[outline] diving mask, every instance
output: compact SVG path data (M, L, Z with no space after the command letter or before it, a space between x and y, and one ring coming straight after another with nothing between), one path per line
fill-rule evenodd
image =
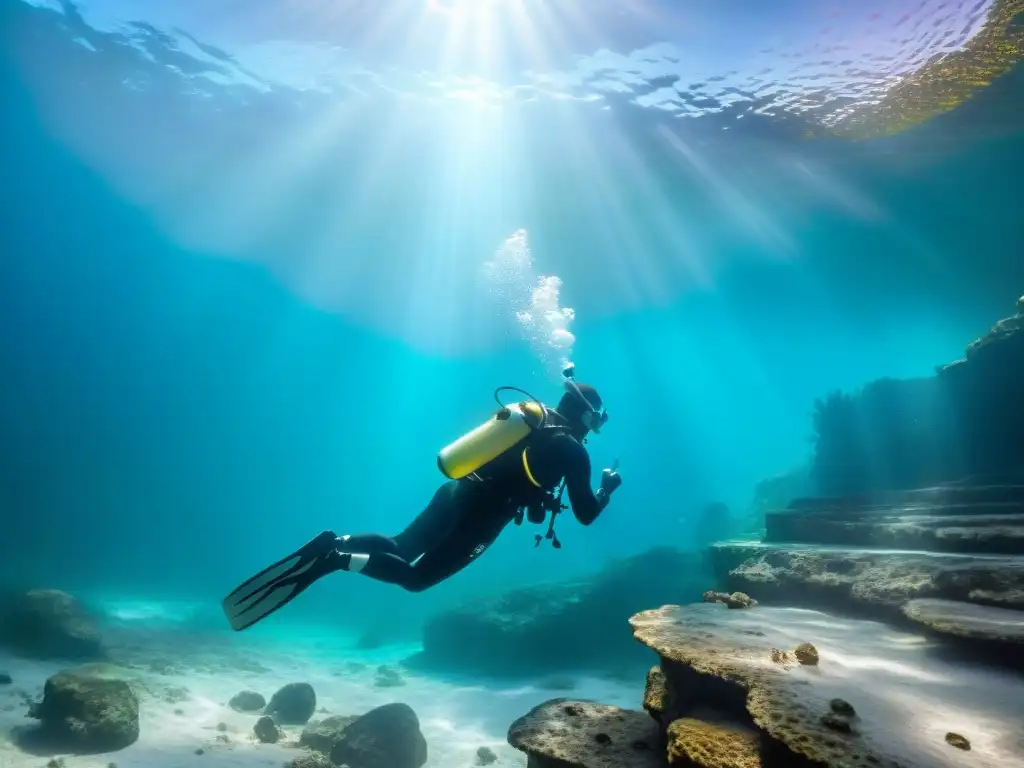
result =
M595 407L588 399L574 380L575 367L573 363L563 369L564 387L567 392L574 394L586 405L587 409L581 416L581 422L589 431L599 434L601 429L608 421L607 409Z

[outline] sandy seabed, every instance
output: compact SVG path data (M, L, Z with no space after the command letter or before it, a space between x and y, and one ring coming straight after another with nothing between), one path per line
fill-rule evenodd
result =
M152 631L113 651L115 660L130 667L113 671L126 674L140 696L140 737L134 745L116 752L85 756L28 754L16 745L11 730L37 723L26 717L29 702L40 699L46 678L73 663L29 661L0 653L0 670L8 673L14 682L0 687L0 768L43 768L51 758L63 758L66 768L105 768L114 762L118 768L227 768L231 766L279 766L305 753L294 745L303 727L284 726L281 744L258 744L251 731L259 715L238 713L227 705L232 696L243 690L256 690L268 700L283 684L308 681L316 690L318 711L313 721L332 715L358 715L390 702L404 702L415 710L428 745L428 767L457 768L475 766L477 749L488 746L497 757L494 767L525 766L526 756L506 744L508 726L532 707L557 695L592 699L638 709L642 698L642 679L630 684L587 677L562 679L556 691L542 679L508 684L478 683L435 678L416 672L402 671L404 686L376 687L377 665L401 665L401 661L419 649L414 646L392 646L370 652L336 650L328 640L246 640L229 633L193 637L179 630L168 634Z

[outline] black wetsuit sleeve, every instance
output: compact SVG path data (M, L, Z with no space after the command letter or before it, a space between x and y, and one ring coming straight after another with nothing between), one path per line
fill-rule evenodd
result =
M573 513L579 522L584 525L590 525L600 514L607 502L598 497L591 488L591 464L589 455L585 448L574 439L567 438L558 442L564 469L565 485Z

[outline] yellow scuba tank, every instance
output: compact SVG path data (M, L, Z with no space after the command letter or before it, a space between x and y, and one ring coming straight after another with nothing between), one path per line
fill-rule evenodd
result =
M446 477L456 480L470 475L527 437L533 429L541 427L546 419L545 409L539 402L521 402L504 406L494 413L490 419L442 449L437 458L438 467Z

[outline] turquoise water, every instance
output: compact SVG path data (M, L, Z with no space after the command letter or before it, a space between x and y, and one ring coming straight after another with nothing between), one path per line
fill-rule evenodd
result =
M604 516L590 529L562 520L563 549L533 548L533 528L510 528L480 562L430 593L414 596L343 573L321 583L294 607L295 617L360 625L379 612L415 617L472 595L577 573L661 543L698 547L695 519L705 504L723 501L740 521L757 482L808 460L813 399L884 376L927 376L1008 312L1024 289L1019 206L1021 68L1009 68L962 105L906 129L851 137L843 120L850 102L867 110L881 95L870 61L894 77L967 46L1002 5L980 3L956 17L934 5L839 4L828 14L807 3L707 3L603 2L587 13L576 3L429 3L407 15L351 4L336 8L214 3L89 4L1 1L4 39L0 297L1 577L7 584L49 585L94 594L215 602L242 578L321 531L395 533L420 511L440 481L437 450L488 416L495 386L516 384L551 402L561 394L557 369L563 355L601 392L612 419L589 445L596 472L618 458L625 483ZM558 308L573 308L572 347L552 347L549 326L524 334L522 295L500 298L484 267L523 229L531 258L530 291L542 275L559 277ZM903 10L929 30L927 40L901 32ZM843 65L827 41L838 36L851 62Z

